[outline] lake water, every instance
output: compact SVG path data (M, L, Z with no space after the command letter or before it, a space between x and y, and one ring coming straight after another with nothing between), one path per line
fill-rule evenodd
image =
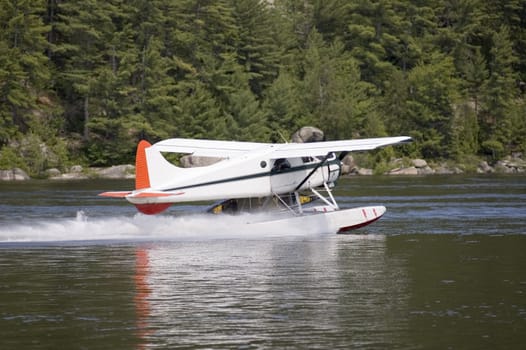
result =
M358 177L340 180L335 193L341 207L384 204L388 211L380 221L346 235L306 232L300 227L280 227L274 231L247 232L242 217L210 217L196 214L207 206L174 206L166 215L151 217L136 214L133 207L121 201L96 197L98 192L132 188L132 181L108 181L0 183L0 349L166 349L282 349L520 349L526 342L526 177L433 176L429 177Z

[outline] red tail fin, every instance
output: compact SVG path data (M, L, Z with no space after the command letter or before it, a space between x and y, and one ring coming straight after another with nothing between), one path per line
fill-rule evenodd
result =
M136 190L143 189L151 187L149 175L145 149L151 146L149 142L142 139L137 146L136 157L136 171L135 186ZM147 204L135 204L136 208L141 212L148 215L151 215L159 213L167 209L172 203L149 203Z
M145 140L141 140L137 146L136 157L136 169L135 188L139 189L150 188L150 182L148 173L148 169L145 149L151 146L151 144Z
M150 143L142 139L137 146L136 157L136 166L135 189L138 190L147 189L151 187L146 154L146 149L152 146ZM151 215L159 213L167 209L172 203L164 203L153 203L135 204L138 210L139 211L145 214ZM109 192L105 192L98 195L102 196L109 197L125 198L130 195L134 195L134 192L126 191L113 191ZM170 196L170 194L154 193L152 192L142 191L135 195L138 197L157 197Z

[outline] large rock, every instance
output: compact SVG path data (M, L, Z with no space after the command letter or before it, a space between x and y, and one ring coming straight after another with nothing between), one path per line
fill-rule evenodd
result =
M495 171L501 173L523 173L526 168L526 161L522 160L522 153L514 153L510 158L509 156L502 160L498 161L495 167Z
M71 167L70 166L69 172L61 174L60 171L57 175L55 171L51 172L56 174L49 174L51 180L81 180L90 178L87 175L84 171L83 167L80 165L75 165Z
M413 159L412 162L413 166L419 169L428 167L428 165L426 161L422 159Z
M83 167L80 165L73 165L70 169L69 173L82 173L83 171Z
M440 164L435 170L435 174L440 175L447 175L458 174L462 174L463 172L460 168L456 167L451 168L445 164Z
M15 168L11 169L5 170L0 170L0 180L7 181L14 181L29 180L30 178L26 172L19 168Z
M499 161L495 166L495 172L499 173L508 174L512 174L517 172L517 168L513 166L510 166L506 163L502 161Z
M45 169L45 173L48 178L50 178L59 177L61 174L60 170L56 168L51 168L46 170Z
M202 167L211 165L216 163L222 160L224 158L212 157L197 156L189 155L181 156L180 163L183 168L185 168Z
M356 171L357 166L353 157L351 154L347 154L342 160L342 165L341 170L342 174L348 174L352 173Z
M113 179L133 179L135 176L135 166L128 164L123 165L113 166L107 168L101 169L96 172L98 177L102 178Z
M425 167L420 167L420 168L415 166L419 175L431 175L435 173L435 170L430 167L426 165Z
M413 166L412 167L402 168L392 169L394 170L389 171L389 175L418 175L419 173L417 168Z
M477 169L477 173L492 173L496 171L490 166L489 165L486 161L481 161Z
M365 168L357 168L354 173L361 176L368 176L373 175L373 169Z
M324 141L325 137L324 132L317 128L311 126L303 127L294 133L291 138L293 143L300 143L315 142Z
M79 172L74 173L70 172L71 173L66 173L58 175L59 176L54 176L49 179L53 180L85 180L90 178L84 173L77 173Z

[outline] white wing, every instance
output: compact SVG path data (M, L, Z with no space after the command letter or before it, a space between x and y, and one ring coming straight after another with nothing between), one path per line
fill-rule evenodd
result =
M153 145L157 149L162 152L183 153L192 154L198 156L230 158L241 155L246 152L252 151L264 147L268 147L269 144L263 143L248 142L228 141L197 139L185 139L175 138L161 141Z
M342 152L363 151L370 150L389 145L411 142L411 138L407 136L400 136L396 137L391 137L375 138L348 140L307 143L297 143L283 144L272 153L272 158L290 158L312 156L324 156L331 152Z
M267 148L271 155L271 159L305 157L323 156L331 152L356 151L362 151L375 149L384 146L410 142L411 138L407 136L399 136L397 137L391 137L375 138L307 143L298 143L276 144L249 142L227 141L208 140L200 139L179 139L177 138L164 140L152 145L158 150L162 152L185 153L201 156L231 158L244 154L244 153Z

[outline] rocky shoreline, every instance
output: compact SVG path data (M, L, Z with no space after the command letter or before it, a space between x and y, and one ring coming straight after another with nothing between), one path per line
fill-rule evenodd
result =
M519 156L514 156L498 161L495 165L491 166L485 161L480 161L475 170L465 170L459 165L449 165L445 163L436 164L431 166L423 159L412 159L409 166L397 165L403 162L400 160L395 160L388 164L389 170L382 173L382 175L399 175L408 176L431 175L443 175L466 174L526 174L526 161ZM353 175L374 175L374 170L353 165L352 161L345 160L342 169L342 173Z
M410 160L394 159L384 165L385 171L381 171L362 167L356 162L352 154L347 155L342 161L342 175L368 176L376 174L399 176L448 175L469 173L484 174L526 174L526 161L521 153L516 153L497 162L493 165L489 165L486 161L480 161L477 165L465 166L459 164L453 165L447 163L429 164L425 159L414 159ZM104 168L98 168L92 167L84 168L80 165L75 165L63 172L55 168L47 169L41 178L52 180L76 180L99 179L135 179L135 166L127 164ZM310 142L317 142L325 140L324 131L311 126L305 126L295 132L291 138L291 142L299 143ZM194 167L211 165L222 158L198 157L187 155L181 158L181 167ZM0 170L0 181L16 181L31 180L30 176L20 168Z
M135 166L127 164L102 168L91 167L89 168L85 168L79 165L75 165L69 168L65 173L55 168L47 169L43 177L38 179L57 180L78 180L101 179L135 179ZM15 167L14 169L0 170L0 181L19 181L29 180L33 179L24 171Z

